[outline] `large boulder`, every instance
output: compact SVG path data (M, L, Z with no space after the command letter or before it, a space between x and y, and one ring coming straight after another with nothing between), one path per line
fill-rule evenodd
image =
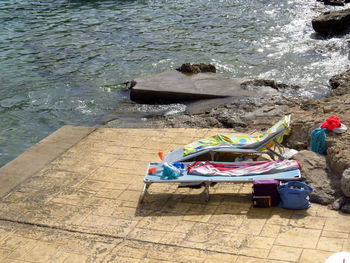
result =
M312 25L315 31L323 35L332 35L345 32L346 31L350 29L350 9L345 9L343 10L333 11L329 11L322 14L312 20Z
M338 0L325 0L322 2L326 5L339 6L343 6L346 4L342 1Z
M350 169L345 169L342 175L341 182L341 189L343 193L344 196L349 197L350 197Z
M331 87L333 90L333 95L341 95L348 94L350 89L350 70L348 70L344 72L336 75L332 77L329 81L329 83Z
M324 205L331 204L339 194L337 190L339 187L339 183L336 182L340 180L328 170L325 156L317 154L313 152L306 150L302 150L292 158L298 161L301 165L302 169L301 171L303 180L315 190L310 195L310 201L312 202L319 203Z

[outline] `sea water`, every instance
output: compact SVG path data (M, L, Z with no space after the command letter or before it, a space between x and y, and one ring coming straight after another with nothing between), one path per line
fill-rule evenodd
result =
M137 111L141 113L169 107L169 115L184 107L137 105L130 102L123 83L138 77L157 73L177 67L186 62L197 63L201 62L214 64L218 72L230 77L264 78L301 86L303 94L309 96L321 96L327 92L327 82L330 77L347 69L349 48L347 36L338 36L328 39L323 38L314 33L311 24L312 18L325 11L340 8L326 7L317 1L294 0L249 0L216 1L204 0L145 0L141 1L123 0L118 1L60 0L31 1L25 0L1 0L0 8L0 167L46 136L63 125L95 125L98 117L108 112Z

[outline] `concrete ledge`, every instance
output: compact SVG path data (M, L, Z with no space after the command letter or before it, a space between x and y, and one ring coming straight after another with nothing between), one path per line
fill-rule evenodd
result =
M72 126L68 125L61 128L39 142L15 159L8 163L0 169L0 197L6 194L17 185L40 170L45 166L71 147L96 129L95 127L90 127Z

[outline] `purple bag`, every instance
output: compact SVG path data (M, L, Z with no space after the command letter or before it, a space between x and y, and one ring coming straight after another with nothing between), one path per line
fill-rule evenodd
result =
M270 202L271 206L276 206L279 204L280 200L280 196L278 191L277 188L280 184L281 183L277 180L269 179L265 180L254 180L253 183L253 199L259 199L259 197L261 197L265 198L269 196L270 198Z

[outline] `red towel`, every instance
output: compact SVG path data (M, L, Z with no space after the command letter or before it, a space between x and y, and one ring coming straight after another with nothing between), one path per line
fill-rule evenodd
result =
M327 119L326 120L326 121L322 123L321 127L322 129L327 128L329 130L334 130L332 129L341 127L341 123L338 116L333 116Z

